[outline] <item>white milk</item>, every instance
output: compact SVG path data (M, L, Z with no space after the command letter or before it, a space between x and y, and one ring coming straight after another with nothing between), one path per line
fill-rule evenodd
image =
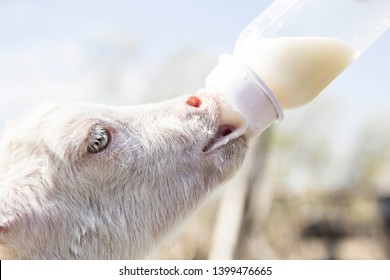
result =
M355 57L355 53L347 44L340 40L326 37L279 37L277 38L271 38L255 40L249 40L241 45L235 51L234 56L246 64L267 85L282 107L289 108L301 106L309 102L316 96L346 67L352 62Z

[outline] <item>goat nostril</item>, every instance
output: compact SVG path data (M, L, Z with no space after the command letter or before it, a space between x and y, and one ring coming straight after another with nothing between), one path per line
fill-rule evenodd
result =
M196 96L193 96L189 97L189 98L186 103L190 106L197 108L199 108L201 104L201 100L197 97Z

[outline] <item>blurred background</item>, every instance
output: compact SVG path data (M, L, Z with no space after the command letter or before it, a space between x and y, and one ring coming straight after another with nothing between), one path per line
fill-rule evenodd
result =
M170 259L390 259L390 33L387 32L313 101L302 108L286 111L284 121L270 128L252 144L244 165L234 178L210 197L172 239L156 254L155 258ZM235 40L243 27L267 6L272 0L245 0L237 1L207 0L189 1L77 0L39 1L0 0L0 136L8 120L21 116L24 112L45 101L64 102L91 102L117 105L155 102L196 91L203 86L206 75L216 65L219 54L232 51Z

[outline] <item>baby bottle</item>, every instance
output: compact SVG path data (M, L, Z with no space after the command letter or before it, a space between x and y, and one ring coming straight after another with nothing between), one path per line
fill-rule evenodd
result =
M283 109L298 107L310 102L317 95L340 73L368 47L390 27L390 0L276 0L250 23L243 30L238 38L232 55L228 54L221 55L219 63L208 75L205 82L206 87L216 90L245 120L250 135L258 135L273 123L283 118Z

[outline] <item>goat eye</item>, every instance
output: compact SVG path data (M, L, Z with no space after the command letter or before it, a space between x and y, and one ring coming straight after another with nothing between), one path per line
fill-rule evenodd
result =
M92 130L89 138L88 145L87 149L89 153L97 153L105 149L109 143L109 134L107 130L100 126L95 126Z

